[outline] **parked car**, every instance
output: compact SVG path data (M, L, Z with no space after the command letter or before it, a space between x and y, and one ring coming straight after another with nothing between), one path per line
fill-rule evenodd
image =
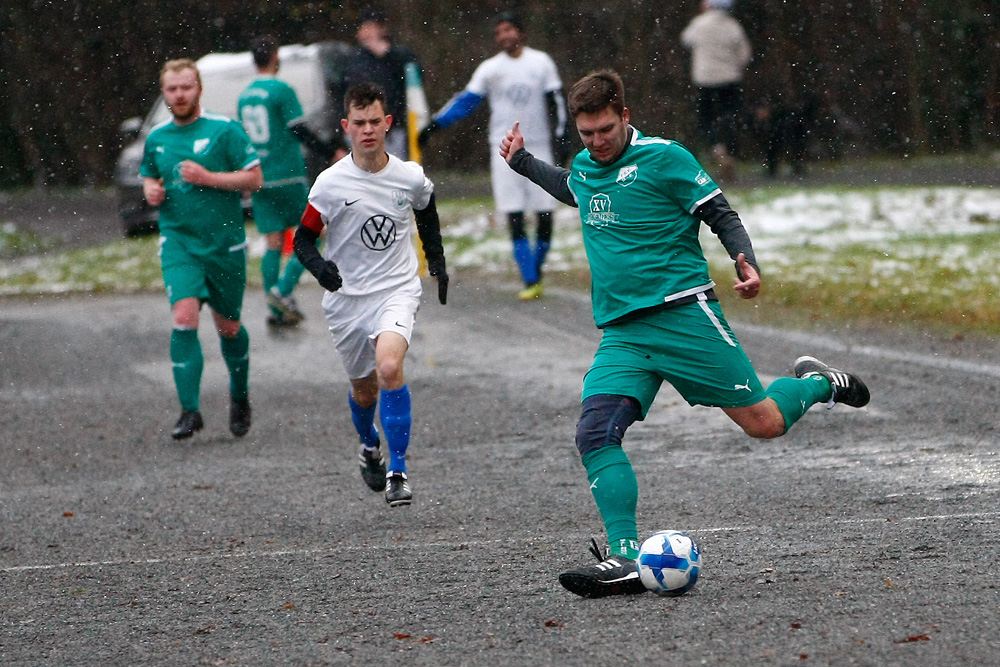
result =
M338 81L341 64L351 48L342 42L324 42L311 45L286 45L279 49L280 69L277 77L295 88L309 126L321 139L330 140L339 129L340 110L339 103L331 103L335 96L328 93L327 81ZM142 179L139 172L146 138L153 127L170 119L170 113L160 95L146 116L126 119L120 126L124 146L116 163L114 181L118 194L120 219L126 236L157 233L158 210L146 203L142 190ZM236 118L239 94L257 75L250 52L208 54L197 61L202 80L203 92L201 100L202 109ZM312 178L324 167L323 160L303 147Z

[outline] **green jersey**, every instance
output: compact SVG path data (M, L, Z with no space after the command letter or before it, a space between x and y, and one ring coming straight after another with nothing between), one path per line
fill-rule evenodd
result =
M179 126L171 120L154 128L147 137L140 173L144 177L163 179L166 197L159 210L159 226L161 235L177 238L190 253L200 255L223 252L246 241L240 192L193 185L183 180L180 174L181 162L191 160L214 172L229 172L252 168L259 163L259 157L238 122L226 117L205 112L191 124Z
M270 76L264 76L257 79L241 93L238 104L238 117L261 159L265 188L300 183L307 185L305 162L299 142L289 129L289 125L302 117L303 111L295 92L288 84Z
M719 193L720 189L688 150L677 142L655 137L646 138L633 128L631 141L619 159L607 166L596 163L585 149L574 158L568 184L579 206L585 247L592 275L592 300L595 322L599 328L638 309L656 306L707 290L714 285L709 275L708 265L699 241L700 221L693 213L699 206Z

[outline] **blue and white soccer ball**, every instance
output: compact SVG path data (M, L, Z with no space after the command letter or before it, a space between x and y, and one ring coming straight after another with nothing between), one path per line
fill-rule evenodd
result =
M669 596L679 596L693 588L697 581L701 566L701 557L699 547L690 536L683 532L671 530L665 530L654 533L642 543L636 563L642 583L649 590L660 595Z

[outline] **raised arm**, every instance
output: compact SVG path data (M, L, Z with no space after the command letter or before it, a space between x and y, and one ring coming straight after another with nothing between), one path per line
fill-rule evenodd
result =
M577 201L568 184L568 180L571 172L564 168L552 165L537 159L530 153L525 150L523 138L519 130L519 123L515 123L500 144L500 153L514 171L524 176L541 187L559 201L577 208Z

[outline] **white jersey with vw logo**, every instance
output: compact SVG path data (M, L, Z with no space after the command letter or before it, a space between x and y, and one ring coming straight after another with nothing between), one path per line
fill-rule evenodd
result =
M539 157L539 146L549 146L551 132L545 94L562 89L562 85L554 62L548 54L530 47L524 47L520 56L515 59L505 52L501 52L481 63L474 72L466 88L470 92L488 98L490 107L490 123L489 138L491 147L498 145L514 122L518 122L527 149Z
M326 227L322 256L336 263L344 282L338 293L348 296L370 295L418 280L418 262L412 237L415 227L413 211L425 209L433 192L433 184L425 175L421 166L414 162L405 162L389 154L388 165L376 174L358 168L349 155L321 173L317 178L309 194L309 203L319 212Z

